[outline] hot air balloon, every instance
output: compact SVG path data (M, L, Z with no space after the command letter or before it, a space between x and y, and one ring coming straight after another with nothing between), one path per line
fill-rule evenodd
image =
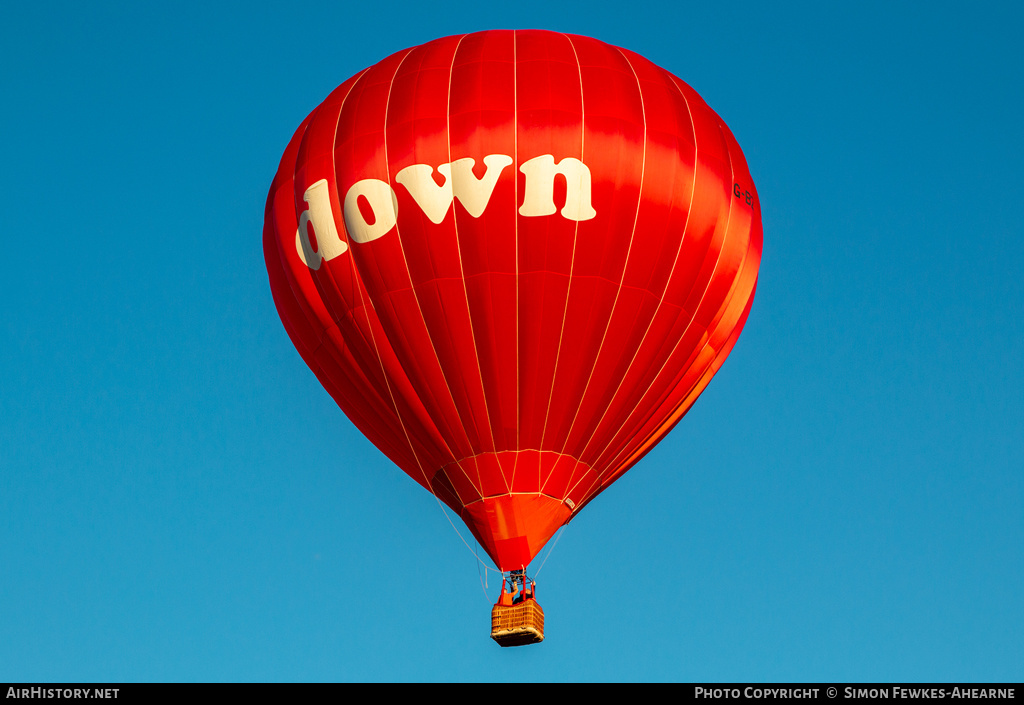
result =
M733 348L752 305L762 247L760 205L747 165L732 133L689 85L637 54L587 37L544 31L507 30L446 37L397 52L343 82L304 120L289 142L268 195L263 246L274 300L284 326L301 356L352 423L395 464L458 514L500 571L510 572L510 595L535 597L522 572L554 533L658 443L690 408Z

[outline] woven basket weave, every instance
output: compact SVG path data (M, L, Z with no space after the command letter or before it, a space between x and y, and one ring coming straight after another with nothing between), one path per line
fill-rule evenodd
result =
M510 605L495 604L492 610L492 619L491 638L503 647L523 645L541 642L544 638L544 615L543 610L535 599L527 599L516 604Z

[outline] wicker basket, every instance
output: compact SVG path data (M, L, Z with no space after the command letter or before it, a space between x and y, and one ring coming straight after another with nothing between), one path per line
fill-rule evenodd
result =
M541 606L531 597L518 603L509 605L495 604L492 610L492 620L491 637L502 647L516 646L542 642L544 638L544 615Z

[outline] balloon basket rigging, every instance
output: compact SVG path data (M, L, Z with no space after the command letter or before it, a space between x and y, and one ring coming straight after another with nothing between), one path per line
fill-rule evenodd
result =
M543 610L537 601L535 584L521 570L512 572L507 580L509 589L506 591L506 579L502 580L502 590L497 603L493 607L491 613L491 638L503 647L521 646L541 642L544 638L544 615Z

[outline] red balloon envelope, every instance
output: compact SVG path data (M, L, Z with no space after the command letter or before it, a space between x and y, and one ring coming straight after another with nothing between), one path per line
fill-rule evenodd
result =
M399 467L457 512L501 570L524 568L558 528L651 449L692 405L733 347L752 304L762 247L760 205L744 158L729 129L690 86L637 54L585 37L542 31L491 31L444 38L394 54L346 81L306 118L288 145L268 197L263 243L273 296L285 328L303 358L351 421Z

